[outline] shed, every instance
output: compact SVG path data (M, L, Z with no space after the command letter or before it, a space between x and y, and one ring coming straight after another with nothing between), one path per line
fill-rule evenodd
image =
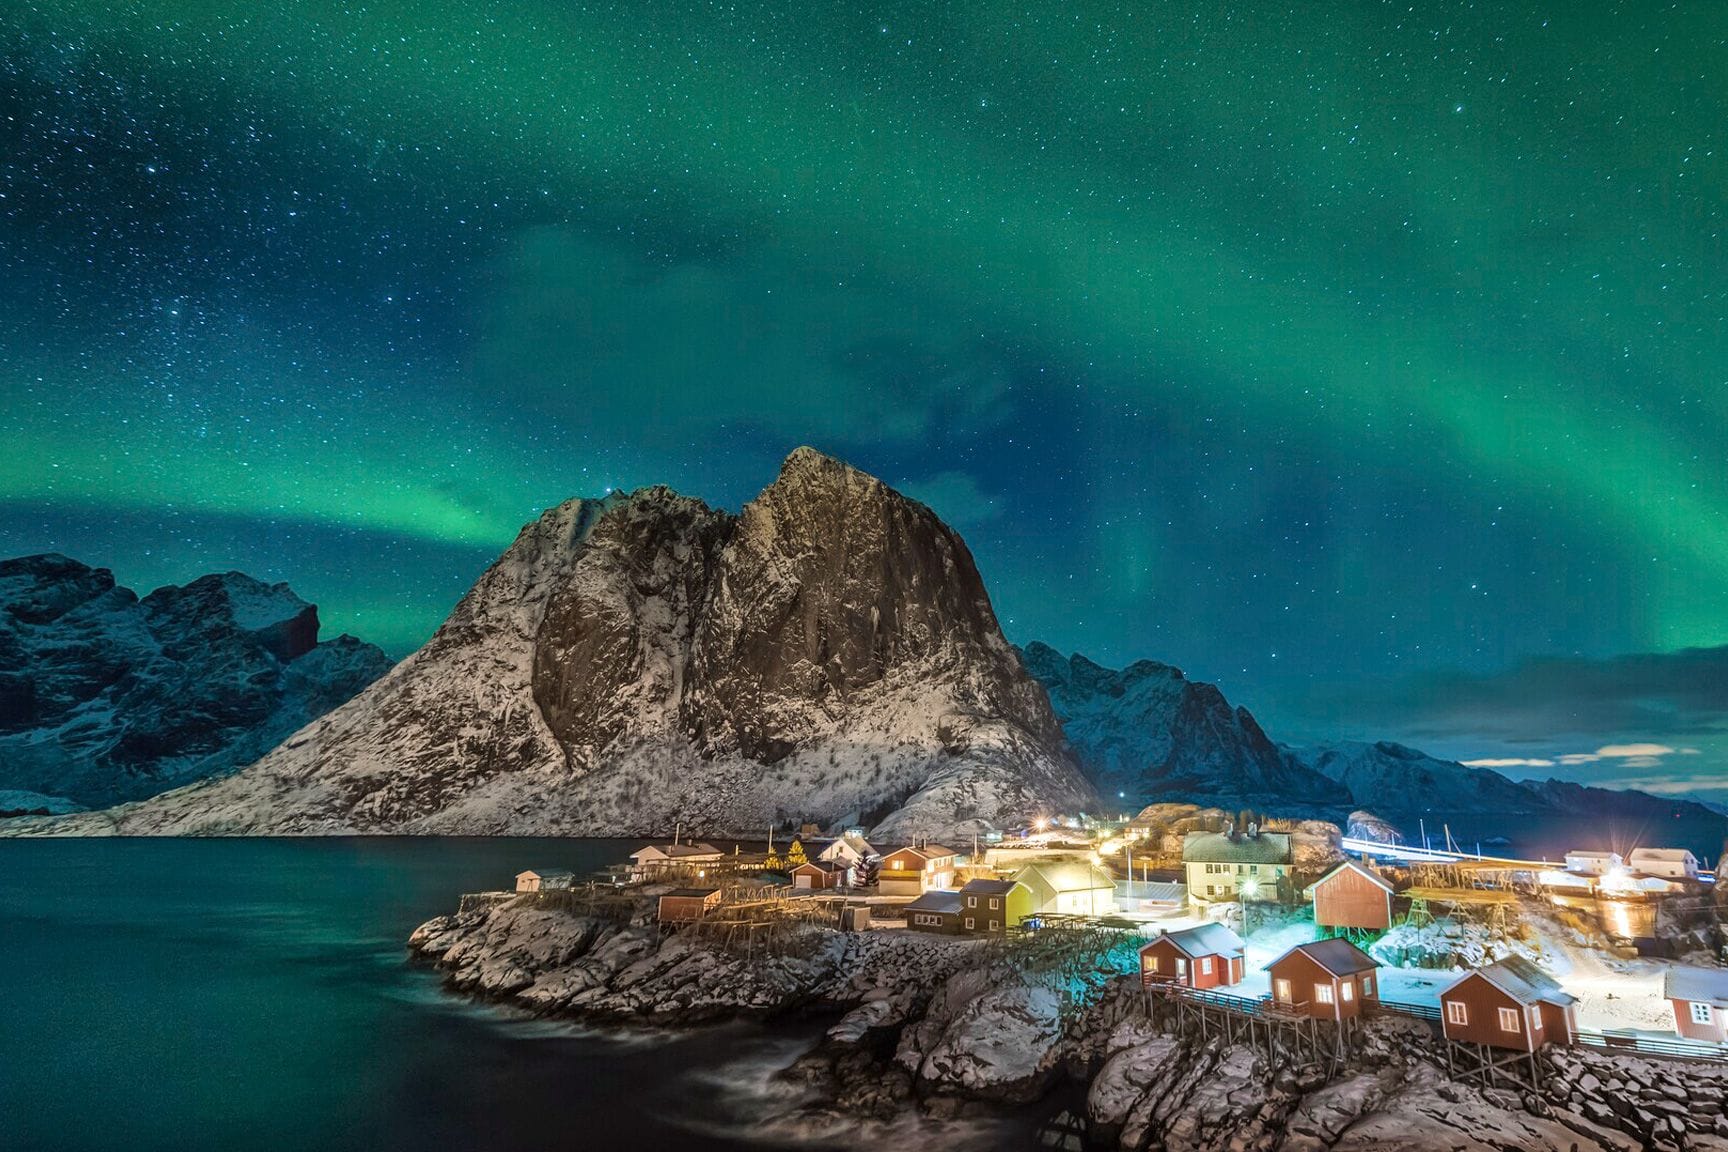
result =
M1358 1016L1378 1004L1377 961L1343 937L1296 945L1268 966L1274 1003L1277 1007L1319 1019L1340 1021Z
M1174 984L1199 990L1238 984L1244 975L1244 943L1236 934L1222 924L1209 923L1174 932L1164 933L1141 949L1139 955L1143 986Z
M1575 998L1564 991L1554 979L1525 958L1515 956L1467 973L1441 992L1442 1028L1447 1039L1533 1053L1547 1044L1570 1045L1576 1032Z
M878 874L878 889L884 895L919 895L931 889L946 889L952 883L958 852L940 845L927 844L922 846L907 846L896 849L883 857Z
M1634 872L1671 880L1696 880L1700 864L1691 851L1685 849L1641 848L1633 851L1626 862Z
M1625 867L1624 862L1619 853L1610 851L1574 850L1565 854L1565 867L1568 872L1593 876L1604 876Z
M846 864L824 860L807 861L791 869L790 874L794 889L828 889L843 886L850 868Z
M1383 931L1391 927L1393 886L1363 864L1347 860L1306 889L1306 896L1314 902L1314 924L1326 928Z
M960 929L969 933L999 934L1018 926L1035 912L1032 891L1024 884L1015 880L975 879L967 882L959 890L962 901Z
M1728 970L1687 967L1670 968L1664 978L1664 996L1670 1000L1675 1016L1677 1033L1684 1038L1722 1043L1728 1042Z
M661 895L658 902L658 920L662 923L675 923L696 921L701 919L721 903L721 890L716 887L691 887L675 889Z
M959 891L939 890L929 890L904 907L906 922L909 927L924 931L948 934L958 933L962 900Z
M515 878L516 892L533 892L570 889L575 881L574 873L568 870L553 868L534 868L518 873Z

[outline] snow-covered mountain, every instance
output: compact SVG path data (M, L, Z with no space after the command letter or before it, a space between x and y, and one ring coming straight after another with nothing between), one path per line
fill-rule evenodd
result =
M1065 734L1082 767L1108 803L1116 799L1130 811L1152 802L1179 801L1235 807L1265 807L1296 815L1350 805L1350 794L1333 781L1282 755L1245 708L1233 708L1215 685L1188 680L1179 669L1150 660L1138 661L1119 671L1105 668L1078 654L1066 658L1046 644L1033 642L1022 651L1023 665L1045 688Z
M1069 757L1047 700L1004 639L967 546L928 509L840 462L803 447L788 456L777 479L735 517L663 488L558 505L527 526L426 645L352 701L304 727L247 771L119 809L41 824L35 831L215 834L360 832L623 834L664 832L678 822L708 833L753 831L781 819L870 826L879 836L965 835L979 826L1091 805L1094 794Z
M319 644L317 611L283 584L268 585L237 572L205 576L182 587L166 586L142 598L115 583L113 575L55 553L0 561L0 794L18 793L0 807L65 810L65 798L88 807L145 797L194 779L223 774L251 763L306 723L351 698L385 672L391 663L380 650L346 635Z
M1708 818L1716 814L1695 802L1651 795L1643 792L1597 788L1556 780L1513 780L1493 770L1441 759L1397 743L1384 741L1375 743L1341 742L1281 750L1289 762L1328 776L1348 789L1358 806L1382 816L1393 818L1427 812L1497 816L1596 816L1608 811L1621 818Z

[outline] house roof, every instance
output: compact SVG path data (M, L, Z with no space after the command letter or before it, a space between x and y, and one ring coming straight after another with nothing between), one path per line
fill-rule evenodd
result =
M568 869L556 868L532 868L517 874L517 878L528 876L535 876L542 879L555 878L574 878L574 873Z
M822 849L821 854L824 858L839 854L842 849L849 849L853 853L861 857L868 857L878 854L875 848L862 838L853 836L843 836L831 842Z
M1046 898L1059 893L1108 890L1114 895L1116 884L1114 878L1088 862L1069 858L1029 862L1016 873L1015 880L1035 889L1040 888L1047 890Z
M1295 953L1301 953L1332 975L1341 977L1377 968L1379 964L1369 955L1346 939L1338 937L1299 945L1291 949L1268 966L1275 966Z
M1009 893L1016 887L1022 886L1015 880L997 880L973 879L964 884L960 890L963 894L974 895L1005 895Z
M716 887L686 887L672 890L661 895L662 899L668 897L705 898L719 893L720 889Z
M1323 876L1307 889L1303 895L1311 899L1314 891L1345 872L1355 872L1390 894L1395 891L1392 885L1368 868L1353 860L1347 860Z
M1681 863L1697 859L1688 849L1650 848L1639 848L1632 852L1629 859L1634 862L1641 860L1646 860Z
M1145 947L1150 947L1161 941L1167 941L1191 958L1214 955L1237 959L1244 954L1244 943L1231 929L1219 923L1207 923L1197 926L1164 934Z
M631 854L632 859L656 852L670 859L698 857L720 857L721 851L707 842L697 844L651 844Z
M1555 980L1532 962L1522 957L1511 957L1469 972L1448 987L1447 991L1473 976L1479 976L1521 1004L1530 1005L1543 1002L1566 1006L1576 1003L1576 998L1563 990Z
M1572 850L1565 853L1566 858L1605 859L1612 859L1617 860L1621 859L1620 854L1612 851L1590 850Z
M1233 836L1217 832L1190 832L1183 837L1183 862L1229 863L1290 864L1292 860L1291 838L1288 833L1262 832L1252 836L1239 832Z
M905 852L914 853L925 860L958 855L956 850L937 844L927 844L923 846L905 846L891 850L887 855L893 855Z
M1116 885L1126 899L1159 902L1181 902L1187 899L1187 887L1185 883L1160 881L1124 881Z
M1714 1005L1728 1007L1728 970L1687 967L1677 967L1668 969L1664 978L1664 997L1692 1002L1706 1002Z
M957 914L962 908L961 894L957 891L945 890L929 890L905 906L906 911L951 914Z
M816 859L809 860L792 868L794 872L807 868L819 870L825 873L830 873L845 870L846 866L835 861Z

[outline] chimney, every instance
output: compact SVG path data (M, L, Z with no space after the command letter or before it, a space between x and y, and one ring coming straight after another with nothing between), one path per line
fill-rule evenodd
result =
M1249 825L1248 834L1250 839L1258 839L1259 835L1259 827L1257 823L1252 823Z

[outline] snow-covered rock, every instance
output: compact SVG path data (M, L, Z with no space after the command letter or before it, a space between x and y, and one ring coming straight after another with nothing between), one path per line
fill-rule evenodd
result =
M678 822L708 833L755 831L779 820L866 824L883 836L960 836L1042 811L1087 807L1094 794L1069 758L1045 696L1004 639L966 545L928 509L840 462L802 448L788 456L778 479L736 517L662 488L560 505L526 527L427 644L357 698L302 730L241 774L101 815L54 822L46 831L198 834L371 832L608 834L661 832Z
M1138 661L1119 671L1103 667L1078 654L1066 658L1049 646L1034 642L1021 652L1026 669L1045 687L1071 747L1106 801L1136 808L1156 800L1177 800L1234 807L1263 806L1288 813L1348 804L1349 795L1330 780L1283 756L1245 708L1233 708L1215 685L1188 680L1179 669L1150 660Z
M0 561L0 790L0 810L48 808L53 813L143 797L195 779L229 772L252 762L300 727L351 698L389 669L382 651L346 635L320 643L317 610L282 584L269 585L237 572L202 577L182 587L167 586L142 598L115 583L112 573L53 553ZM46 794L47 803L3 799L12 790Z

